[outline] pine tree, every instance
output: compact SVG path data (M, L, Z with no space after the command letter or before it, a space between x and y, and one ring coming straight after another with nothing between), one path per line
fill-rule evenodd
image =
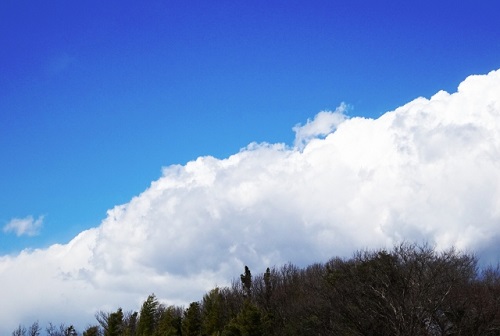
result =
M122 308L119 308L116 312L109 314L107 321L107 325L105 329L104 336L121 336L123 327L123 313Z
M222 334L222 336L262 336L267 335L266 330L266 326L265 319L259 308L255 305L250 302L250 300L245 300L243 308L236 318L234 319L227 325Z
M90 326L83 332L83 336L100 336L101 334L98 326Z
M156 327L157 321L156 314L157 316L157 310L159 306L159 302L154 294L151 294L142 305L137 326L136 335L139 336L149 336L153 335Z
M264 288L265 294L264 292L265 298L265 304L267 309L269 308L272 294L271 274L270 268L268 267L265 272L263 277L264 283Z
M158 317L158 324L154 336L174 336L181 335L181 312L173 306L166 307L160 306Z
M192 302L189 307L184 313L184 317L182 321L182 336L197 336L201 335L202 326L202 322L200 306L199 302Z
M137 321L138 312L128 312L124 315L123 324L123 330L122 332L123 336L134 336L136 335Z
M245 268L244 274L241 274L240 277L243 287L245 297L249 298L251 297L252 277L251 273L248 267L246 265Z
M223 331L224 325L223 326L222 297L219 288L215 288L203 297L202 306L202 330L204 335L216 335Z

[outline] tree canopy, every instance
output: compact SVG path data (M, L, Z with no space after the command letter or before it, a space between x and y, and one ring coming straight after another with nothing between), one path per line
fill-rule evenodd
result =
M123 312L121 308L112 313L96 312L97 325L90 326L82 332L84 336L212 336L333 335L433 335L500 335L500 266L479 269L477 258L472 254L454 250L438 251L426 245L402 244L388 250L357 251L351 258L333 258L325 263L318 263L302 268L289 264L276 268L266 268L264 273L254 276L246 265L238 280L228 287L215 288L187 307L168 306L159 302L154 294L149 295L138 312ZM48 336L79 335L73 326L67 327L63 324L58 327L51 324L46 329ZM20 326L12 332L13 336L41 336L41 329L36 322L28 328Z

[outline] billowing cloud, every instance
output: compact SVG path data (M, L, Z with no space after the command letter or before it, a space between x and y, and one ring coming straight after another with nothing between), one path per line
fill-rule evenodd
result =
M497 260L500 240L500 82L500 70L485 75L468 77L453 95L442 91L429 99L419 98L376 119L346 118L342 106L334 112L322 112L303 126L295 126L296 141L293 147L282 144L252 144L228 158L201 157L184 165L166 167L161 177L146 190L128 203L111 209L106 218L98 227L82 232L69 243L41 250L25 251L16 256L0 256L0 298L10 306L0 315L1 334L6 334L19 323L29 323L34 320L72 323L83 327L92 320L96 310L136 309L151 291L170 304L180 304L199 299L204 292L216 285L224 285L247 265L256 273L289 261L299 265L326 260L334 255L349 256L355 249L388 246L401 241L427 241L438 248L455 247L476 251L484 260Z
M11 220L3 227L3 231L6 233L14 232L18 236L26 235L29 236L33 236L38 235L42 226L43 222L44 216L40 216L36 219L32 216L28 216L24 218L15 218Z
M298 124L293 129L296 135L294 145L296 148L301 149L312 139L327 135L335 131L338 126L347 119L345 114L347 107L343 102L334 112L324 111L318 113L313 120L307 120L307 124L303 125Z

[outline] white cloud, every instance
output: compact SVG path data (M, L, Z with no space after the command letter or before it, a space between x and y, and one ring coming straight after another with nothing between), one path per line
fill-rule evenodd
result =
M3 227L3 231L6 233L14 232L18 236L26 235L29 236L34 236L38 235L41 229L43 222L44 216L40 216L36 219L32 216L28 216L24 218L15 218L11 220Z
M0 334L8 334L19 322L28 324L34 320L72 323L83 327L92 320L95 310L136 309L151 291L172 305L200 299L205 290L226 283L241 272L244 264L257 274L270 266L290 261L299 265L325 260L335 255L349 256L356 249L391 245L402 240L430 242L440 248L455 246L477 251L485 260L497 258L500 228L500 70L486 75L468 77L454 94L440 92L429 99L419 98L376 119L344 118L343 107L334 112L322 112L304 126L295 126L297 147L280 144L253 144L224 160L204 156L183 166L172 166L164 169L163 176L130 202L110 210L106 219L96 228L83 232L66 245L55 245L43 250L25 251L19 255L0 257L0 297L10 305L0 316Z
M339 125L347 119L345 113L347 109L347 105L343 103L333 112L323 111L318 113L313 120L308 119L306 125L296 125L293 129L296 134L294 143L295 147L302 149L311 140L317 138L320 136L325 136L335 131Z

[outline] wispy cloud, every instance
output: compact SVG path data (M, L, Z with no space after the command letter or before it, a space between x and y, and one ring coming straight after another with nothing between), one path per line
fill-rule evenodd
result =
M35 316L42 321L59 321L83 326L92 321L95 310L116 308L138 309L141 301L152 291L170 304L181 304L200 299L205 290L226 283L247 265L257 273L269 266L290 262L302 265L327 259L335 255L350 256L354 249L388 246L401 241L428 241L439 249L451 246L477 251L482 258L497 258L500 237L500 70L486 75L468 77L453 95L442 91L429 99L419 98L376 119L345 118L342 106L334 112L322 112L303 126L296 126L296 148L280 144L254 144L225 159L201 157L184 165L166 167L161 178L128 203L109 210L107 217L98 227L81 233L68 243L0 258L0 296L10 306L0 317L1 334L7 334L20 323L32 323L28 318ZM26 227L36 227L36 221L28 218ZM36 275L36 281L18 281ZM23 228L21 224L8 224L14 228ZM23 293L23 301L18 300L19 293Z
M323 111L318 113L313 120L309 119L305 125L298 124L293 129L296 135L295 138L294 146L301 149L312 139L327 135L336 130L339 125L347 119L345 113L347 109L347 105L343 103L334 112L328 111Z
M24 236L22 235L31 236L35 236L39 234L43 224L44 216L40 216L36 219L32 216L28 216L24 218L15 218L10 220L3 228L3 232L8 233L14 233L18 236Z

